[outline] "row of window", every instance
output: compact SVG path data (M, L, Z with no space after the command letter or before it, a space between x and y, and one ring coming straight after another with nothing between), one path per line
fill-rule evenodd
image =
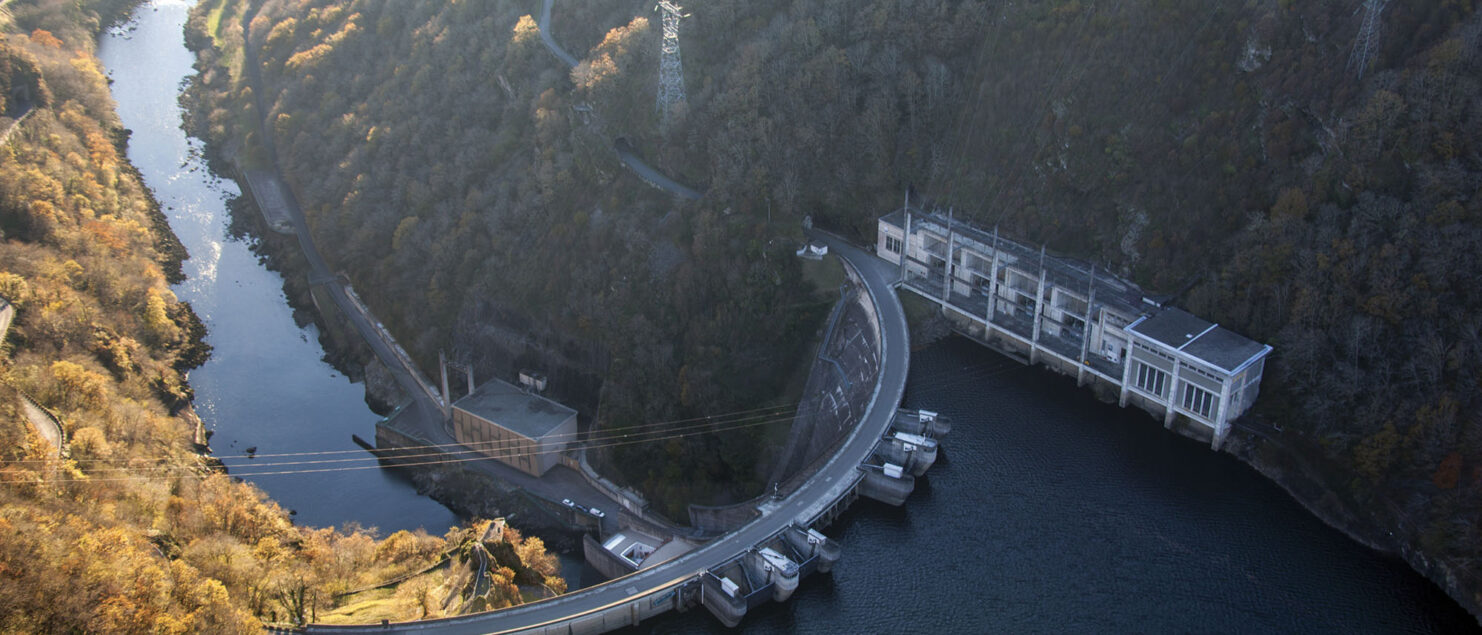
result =
M1169 361L1176 361L1174 357L1140 341L1135 341L1134 346L1140 350L1144 351Z
M887 251L898 254L902 252L902 240L893 236L887 236L885 246Z
M1196 413L1205 418L1210 418L1214 402L1214 395L1209 392L1191 384L1186 383L1184 392L1182 405L1184 409Z
M1191 371L1216 382L1223 383L1224 378L1187 363L1183 363L1182 366L1184 370Z
M1184 382L1181 406L1186 410L1207 418L1214 412L1215 398L1214 394L1197 386ZM1166 395L1164 391L1168 382L1168 373L1138 361L1137 368L1136 386L1140 389L1160 397Z
M1136 383L1137 387L1148 392L1161 397L1165 394L1164 389L1168 373L1138 361L1138 374Z
M1199 367L1180 360L1160 350L1138 340L1134 345L1139 349L1169 361L1178 361L1185 371L1191 371L1196 374L1203 376L1213 381L1222 383L1226 380L1224 376L1206 371Z

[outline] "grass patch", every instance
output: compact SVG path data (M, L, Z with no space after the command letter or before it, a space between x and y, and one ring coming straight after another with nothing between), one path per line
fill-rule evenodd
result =
M375 624L384 619L391 621L400 621L404 606L396 599L394 587L384 589L375 589L356 594L348 598L346 603L327 613L319 613L319 623L330 624Z
M821 293L833 294L844 281L845 277L843 267L838 258L826 257L821 260L803 260L801 266L803 278L812 285L815 291Z
M208 12L206 18L206 24L207 32L212 38L214 43L220 48L223 44L221 37L221 23L227 4L226 0L216 0L213 7Z
M240 41L230 39L226 37L226 25L241 25L246 12L246 3L241 0L202 0L211 3L205 17L204 31L211 39L214 46L221 52L223 59L222 66L228 69L235 86L240 80L243 69L243 54Z

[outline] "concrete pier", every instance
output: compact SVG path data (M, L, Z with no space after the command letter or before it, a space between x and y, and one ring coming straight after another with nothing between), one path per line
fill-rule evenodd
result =
M900 466L888 463L882 466L866 464L860 467L865 471L864 478L860 485L860 495L894 506L902 506L914 489L915 485L915 476L905 472Z
M937 440L923 436L901 432L897 432L883 439L877 454L888 462L901 466L913 476L921 476L933 465L937 457L938 444Z
M894 431L940 439L947 435L951 429L951 422L934 411L901 409L896 413L891 426Z

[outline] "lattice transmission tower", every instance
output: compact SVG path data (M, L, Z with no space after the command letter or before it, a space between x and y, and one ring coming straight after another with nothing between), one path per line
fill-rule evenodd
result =
M1381 27L1380 15L1387 4L1389 0L1366 0L1356 11L1364 11L1363 20L1348 62L1349 70L1356 70L1358 78L1362 78L1377 51Z
M676 106L686 101L679 38L679 28L681 19L689 16L681 13L683 9L669 0L661 0L655 8L663 12L663 33L661 48L658 90L656 104L660 117L660 127L667 128Z

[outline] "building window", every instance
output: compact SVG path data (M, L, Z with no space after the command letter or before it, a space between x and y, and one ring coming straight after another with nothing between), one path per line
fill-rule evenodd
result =
M1068 315L1065 321L1065 326L1073 331L1073 335L1080 336L1083 334L1085 326L1085 321L1078 317Z
M887 235L885 243L886 250L892 253L900 253L902 248L902 243L901 239Z
M1213 409L1214 395L1209 392L1191 384L1186 383L1182 404L1183 408L1202 417L1209 418Z
M1147 365L1138 361L1138 368L1137 387L1160 397L1164 396L1164 391L1167 375L1165 372Z

